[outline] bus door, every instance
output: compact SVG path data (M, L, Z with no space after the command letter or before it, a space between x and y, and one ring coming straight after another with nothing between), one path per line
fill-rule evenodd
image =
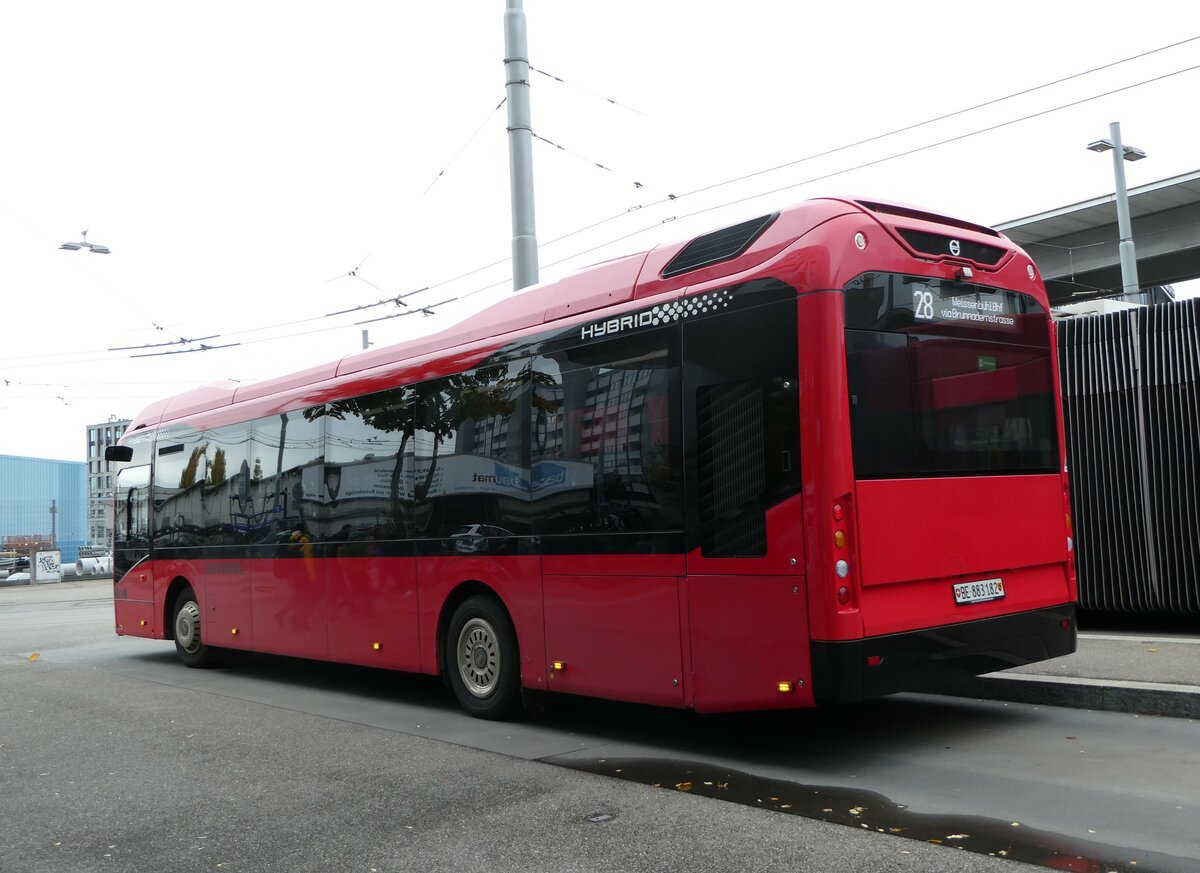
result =
M657 326L662 319L627 318L628 329L607 330L615 318L603 323L604 332L589 323L533 359L531 482L534 529L542 554L548 687L552 690L676 707L685 705L686 676L683 657L680 585L684 574L679 333L677 325ZM653 320L655 327L633 326Z
M809 663L800 465L796 291L773 280L761 280L710 294L715 304L686 319L682 327L684 436L687 494L686 594L696 709L795 706L808 696Z

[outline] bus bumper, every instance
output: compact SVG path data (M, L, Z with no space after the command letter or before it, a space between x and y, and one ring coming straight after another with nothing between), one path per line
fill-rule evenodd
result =
M1071 603L1032 611L901 633L848 641L812 641L813 693L817 705L854 702L903 691L927 689L940 683L1071 654L1076 648L1075 604Z

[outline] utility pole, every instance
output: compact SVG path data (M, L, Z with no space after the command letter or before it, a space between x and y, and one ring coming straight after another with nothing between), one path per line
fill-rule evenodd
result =
M1112 122L1110 126L1110 136L1114 144L1113 159L1120 240L1119 245L1119 255L1124 293L1128 295L1136 294L1140 289L1140 284L1138 279L1135 249L1132 234L1127 190L1124 171L1125 149L1121 139L1120 126L1119 122Z
M534 207L532 159L532 133L529 88L529 70L526 21L521 0L506 0L505 27L505 65L511 188L513 272L514 292L538 282L538 259Z
M1131 222L1124 166L1124 161L1132 162L1143 159L1148 155L1142 150L1122 143L1119 121L1110 125L1110 138L1099 140L1089 144L1087 148L1099 153L1112 150L1115 182L1115 198L1118 218L1119 244L1119 258L1121 270L1123 293L1131 298L1141 290L1137 272L1137 262L1131 227Z

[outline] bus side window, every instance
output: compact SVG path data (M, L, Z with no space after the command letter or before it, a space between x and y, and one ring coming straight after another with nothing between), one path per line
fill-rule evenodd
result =
M516 547L515 537L530 534L529 408L530 392L528 361L523 358L417 384L413 485L414 520L418 536L442 539L444 549L459 552L470 550L472 542L483 536L496 539L488 548L498 550Z
M794 291L779 283L763 283L760 293L785 299L731 309L688 321L683 328L685 411L689 485L696 497L691 503L689 550L699 546L704 558L764 557L767 551L767 510L800 491L797 317Z
M149 516L149 485L150 469L149 464L135 467L126 467L117 473L116 539L118 544L126 546L140 545L144 547L148 540Z
M675 331L658 331L607 342L592 343L533 359L533 496L537 531L546 534L606 534L681 531L683 519L683 498L680 444L678 344Z

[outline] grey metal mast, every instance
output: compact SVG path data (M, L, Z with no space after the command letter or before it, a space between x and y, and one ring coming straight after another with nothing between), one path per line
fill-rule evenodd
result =
M1118 215L1119 243L1119 253L1124 295L1135 295L1140 289L1134 243L1132 237L1131 223L1123 160L1127 159L1122 141L1119 122L1112 122L1110 126L1110 137L1113 143L1113 159L1116 188L1116 203Z
M513 272L514 291L538 283L538 260L534 206L532 158L532 133L529 88L529 72L526 21L521 0L506 0L505 25L505 65L511 188Z

